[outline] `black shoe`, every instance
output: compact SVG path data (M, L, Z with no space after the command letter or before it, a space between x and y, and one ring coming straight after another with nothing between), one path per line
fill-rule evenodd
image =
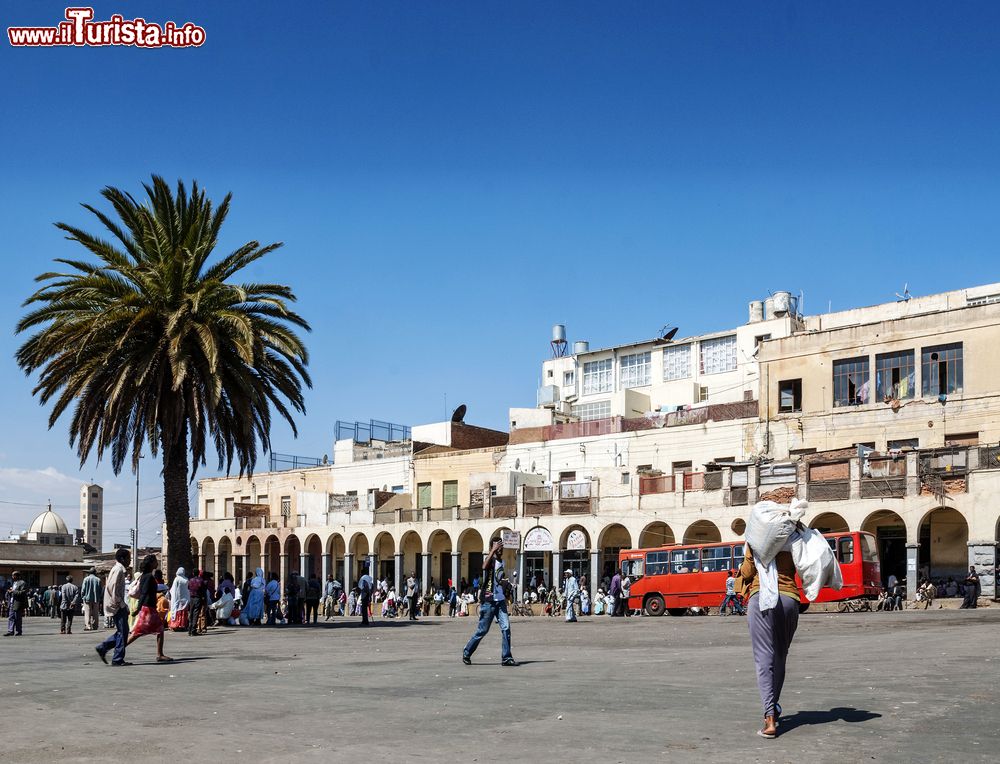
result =
M13 632L8 632L3 635L3 636L7 637L11 636L15 636L15 633Z
M468 655L463 654L462 659L463 663L466 665L470 665L472 664L471 657Z
M106 657L106 653L99 648L101 647L96 647L95 650L99 656L102 661L106 664L108 664L108 661Z
M117 667L126 666L130 666L134 665L130 662L124 661L120 663L111 663L110 665Z
M519 664L512 658L507 658L509 659L504 660L501 665L505 667L515 667Z

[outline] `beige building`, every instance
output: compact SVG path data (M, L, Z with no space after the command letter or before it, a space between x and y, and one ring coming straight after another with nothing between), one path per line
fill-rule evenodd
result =
M0 577L9 580L12 572L20 571L29 588L43 587L65 583L66 576L72 574L78 586L82 579L83 573L90 566L83 561L83 548L74 544L74 538L63 519L49 507L47 511L37 516L24 533L0 543Z
M448 422L415 427L410 444L337 443L333 466L254 476L265 488L266 503L244 481L204 480L199 483L200 519L192 523L193 544L207 567L227 567L241 573L254 567L329 572L355 580L363 564L394 580L413 570L424 583L474 577L491 536L506 530L520 535L521 549L508 551L508 564L522 579L558 580L567 566L595 581L610 573L622 548L689 542L741 543L748 507L760 499L809 498L811 525L828 530L863 530L876 535L884 576L906 577L911 590L920 577L961 577L971 560L981 568L984 595L994 595L999 509L992 497L1000 484L1000 383L993 383L999 362L988 350L1000 339L1000 284L817 316L802 317L789 293L776 293L769 306L751 302L748 323L728 331L678 340L668 336L594 352L582 346L544 362L537 407L511 409L509 440L476 440L477 428ZM224 499L249 508L240 518L218 510Z

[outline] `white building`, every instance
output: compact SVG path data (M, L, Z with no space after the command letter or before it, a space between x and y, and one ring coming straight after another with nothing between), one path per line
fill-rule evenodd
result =
M83 542L101 552L103 548L103 487L97 484L84 484L80 490L80 526Z

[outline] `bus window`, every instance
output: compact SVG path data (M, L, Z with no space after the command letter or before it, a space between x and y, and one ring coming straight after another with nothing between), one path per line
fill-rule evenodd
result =
M669 571L669 551L657 551L646 553L646 575L652 576L655 575L666 575Z
M862 559L865 562L877 562L878 560L877 554L873 540L870 536L864 534L860 534Z
M633 581L642 576L644 567L642 559L627 559L622 562L622 567L625 575L629 577Z
M699 572L700 562L699 549L683 549L671 551L670 568L671 573L684 573Z
M745 545L741 544L733 547L734 564L734 568L738 570L742 564L744 557L744 546Z
M854 559L854 547L853 538L849 536L847 537L841 537L839 540L839 562L845 564L852 563Z
M728 571L731 566L731 547L725 546L723 547L709 547L702 549L702 568L703 572L717 572Z

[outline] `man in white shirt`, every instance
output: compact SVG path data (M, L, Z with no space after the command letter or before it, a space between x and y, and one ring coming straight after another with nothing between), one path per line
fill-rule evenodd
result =
M565 622L577 622L577 617L575 611L575 603L579 596L579 585L571 569L567 569L564 574Z
M111 665L116 666L132 665L125 661L125 650L128 637L128 624L129 610L125 597L125 588L126 568L131 562L130 552L126 549L118 549L115 556L116 562L108 577L104 594L104 606L105 614L113 619L115 631L95 648L102 661L107 664L106 654L113 646L114 652Z

